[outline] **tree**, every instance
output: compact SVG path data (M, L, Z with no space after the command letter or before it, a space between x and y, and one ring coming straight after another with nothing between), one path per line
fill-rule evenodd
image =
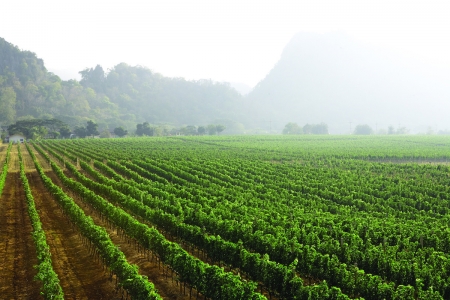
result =
M81 138L85 138L88 134L87 129L85 127L81 126L77 126L74 130L74 132L77 136Z
M220 125L216 125L216 130L218 134L219 134L227 128L223 125L219 124Z
M15 106L16 104L16 94L13 88L11 87L0 88L0 122L5 124L9 124L13 122L15 118L16 114Z
M323 123L317 124L306 124L303 128L303 133L306 134L328 134L328 125L322 122Z
M97 128L98 128L98 124L97 124L91 120L90 120L88 121L87 122L86 131L89 136L99 135L99 132Z
M146 136L153 136L154 132L154 128L150 126L151 125L147 122L144 122L144 123L136 125L136 135L141 136L145 135Z
M122 137L128 134L128 131L126 130L122 127L118 127L114 129L114 132L117 136Z
M217 130L216 126L211 124L207 126L208 133L209 135L213 135L216 134Z
M200 135L204 135L206 132L206 127L204 126L199 126L197 129L197 133Z
M322 122L323 123L313 125L312 128L312 134L328 134L328 125Z
M303 127L303 133L306 134L312 134L312 128L313 126L307 123L307 125L306 123Z
M110 130L105 130L107 129L103 130L100 134L100 138L110 138L111 136L110 132L108 131Z
M355 127L354 132L355 135L369 135L373 134L373 130L369 125L365 124L360 124Z
M35 140L39 140L45 137L48 133L48 129L44 126L36 126L32 127L29 133L31 139Z
M88 87L92 88L96 91L102 93L104 89L105 73L103 69L100 65L97 65L94 69L92 68L87 68L84 70L79 72L79 73L82 77L80 84L84 86L84 87Z
M10 134L20 133L24 135L28 139L34 139L38 138L45 137L49 131L52 132L56 132L58 129L68 125L63 122L57 119L37 119L26 117L7 127Z
M190 125L180 128L180 132L184 135L196 135L198 131L196 127L197 126Z
M284 134L288 134L295 135L302 134L303 132L302 128L296 123L290 122L285 125L285 126L282 133Z
M60 132L56 131L50 131L49 134L50 135L55 139L58 139L59 135L60 137Z
M64 126L62 126L59 130L60 136L63 138L69 138L71 133L71 132L70 128L66 125Z

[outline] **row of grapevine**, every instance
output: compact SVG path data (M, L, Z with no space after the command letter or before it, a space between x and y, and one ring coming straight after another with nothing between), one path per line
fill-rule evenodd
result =
M296 259L289 267L269 260L267 255L262 257L258 254L252 253L247 250L240 244L225 241L219 236L203 234L200 227L182 223L176 217L161 210L154 210L150 208L154 199L143 196L142 192L124 182L117 182L108 179L96 171L86 163L81 162L82 168L101 183L96 183L85 177L70 164L66 164L79 181L90 188L122 204L139 216L192 244L206 251L211 258L217 261L223 261L233 267L239 269L249 275L252 279L260 281L271 290L277 291L280 296L295 299L307 299L309 294L317 294L317 298L324 299L338 297L344 299L344 295L336 288L327 288L326 281L322 282L320 287L303 286L302 280L295 275ZM132 198L120 201L128 196Z
M162 299L157 292L153 284L149 282L145 276L139 275L137 266L128 263L124 254L112 242L105 229L94 224L92 219L84 214L83 210L76 205L72 198L66 195L60 187L54 184L41 167L29 145L26 146L44 183L47 188L55 197L71 220L79 229L82 235L89 239L92 244L94 244L105 265L109 267L112 273L116 274L119 279L120 284L128 293L134 299Z
M263 295L254 292L256 284L252 282L244 282L237 276L225 271L217 266L210 266L195 258L189 254L177 244L166 240L157 230L139 222L130 215L121 209L114 206L87 188L82 184L67 177L55 163L51 162L53 170L66 186L82 196L84 200L89 202L97 210L107 217L112 223L121 228L131 237L135 239L145 248L157 254L165 264L170 265L172 269L178 273L181 281L188 283L207 297L214 299L266 299ZM70 170L77 172L73 165ZM130 202L130 199L122 198L125 201ZM130 206L137 204L131 202ZM72 166L66 162L67 166ZM108 189L108 186L102 187Z
M280 253L283 253L283 249L296 248L301 248L294 244L288 243L280 244L280 247L273 247L275 241L271 240L267 240L266 245L262 247L260 246L256 247L254 243L251 247L262 250L258 250L262 252L262 253L269 251L269 254L274 254L274 256ZM349 276L342 276L336 277L334 273L326 270L328 268L322 266L319 270L325 270L330 276L330 280L332 283L339 284L339 286L344 287L344 290L350 290L350 291L354 289L353 285L349 285L346 287L342 282L346 278L348 278L348 281L353 283L352 276L354 269L353 267L350 267L347 272L348 272ZM230 231L227 235L225 230L220 230L215 231L223 237L227 237L232 238L233 236L241 238L246 236L245 235L246 228L242 228L241 232L237 235L235 231L240 229L231 227L234 231ZM314 268L311 271L311 267L315 265L320 265L320 263L314 263L314 260L305 260L309 262L309 264L298 264L304 268L299 268L299 272L304 272L309 269L309 272L315 272ZM361 251L349 251L354 249L349 248L347 242L342 245L342 241L340 246L344 246L345 252L341 251L336 251L336 254L342 256L346 256L346 253L357 253ZM379 291L377 281L372 281L377 277L369 274L366 276L370 276L371 280L368 281L364 280L358 281L362 284L369 284ZM370 294L373 298L374 296L373 289L367 289L367 287L360 286L356 289L362 292L362 295L366 295ZM312 256L317 258L319 262L324 259L319 259L324 255L318 255L314 248L305 248L309 250L307 252L312 254ZM385 259L383 250L378 250L378 252L368 251L367 252L372 254L378 253L382 259ZM409 276L407 274L402 277L395 275L398 282L402 282L403 278L406 278L408 280ZM394 278L394 274L392 275L387 272L383 271L382 275L383 274L389 278ZM215 222L217 220L214 218L210 218L210 222L207 227L210 228L212 227L211 222ZM271 226L266 223L263 223L263 228L267 230ZM382 267L388 266L392 267L396 265L393 264L383 263ZM420 292L422 289L421 284L416 287ZM352 246L356 248L356 246L360 244L354 242ZM386 288L393 293L392 287ZM299 254L295 255L295 252L293 252L294 256L292 257L299 257ZM209 217L205 215L203 221ZM409 268L412 266L409 264L405 265ZM340 282L336 282L336 278L339 278ZM378 277L379 283L383 281ZM417 284L414 280L411 284ZM272 251L268 250L272 246ZM329 247L325 250L330 250ZM401 290L404 287L400 286ZM435 254L439 256L439 253ZM366 256L362 256L363 259ZM326 257L324 261L327 261ZM347 260L351 261L351 258ZM245 241L247 239L242 239ZM326 265L331 265L327 263ZM317 276L317 273L314 274ZM221 220L223 221L223 217ZM217 214L214 215L217 216ZM258 222L261 223L261 221ZM205 225L205 223L202 224ZM361 277L361 275L358 276Z
M328 256L319 255L315 252L314 248L309 248L306 253L318 259L318 263L315 263L309 259L305 259L305 264L300 264L305 267L319 264L321 267L317 269L319 274L331 274L330 279L337 277L344 281L347 277L349 284L351 281L352 285L348 285L348 290L351 291L358 289L361 294L366 296L375 297L376 290L379 290L380 298L386 293L394 295L392 287L387 285L386 288L380 288L379 286L382 282L381 278L374 281L377 277L369 274L359 273L360 280L354 280L353 270L350 269L342 274L342 270L339 274L324 270L323 267L328 265L337 271L335 263L331 264L327 263L327 264L323 263L323 260L327 261L327 258L330 259ZM171 228L179 234L182 234L187 239L188 235L182 232L184 231L179 229L182 227L177 219L173 218L173 221L165 221L167 225L163 228ZM224 251L224 249L216 246L216 249L220 249L220 251L216 251L223 257L227 257L232 258L239 257L239 255L233 254L229 251ZM395 294L404 296L405 290L411 290L407 287L399 286ZM235 236L242 237L244 236L244 232L236 235L236 232L233 232ZM122 184L118 184L114 187L120 189L124 185ZM289 248L293 246L289 244L284 246L285 248ZM97 166L102 164L99 162L93 163ZM144 201L147 200L141 196L140 199ZM364 277L370 278L370 280L364 280ZM304 272L306 268L300 269L300 270ZM124 188L130 190L134 190L131 188ZM194 236L192 237L198 239L198 236ZM268 274L265 272L261 272L261 274ZM368 288L369 285L375 288ZM83 168L88 169L88 165ZM233 249L238 249L235 245ZM301 251L303 255L305 255L304 251ZM345 265L340 265L346 269ZM356 289L353 285L356 284ZM282 250L282 248L275 250ZM111 183L107 184L111 186ZM183 226L187 226L184 223ZM348 275L342 275L346 273ZM301 254L298 256L302 257ZM90 174L95 175L96 174ZM345 286L346 285L340 285Z
M349 283L362 281L372 273L384 283L393 283L388 289L391 296L399 286L411 284L415 294L430 297L438 291L442 298L449 294L449 257L450 234L447 213L448 168L440 166L395 165L354 160L360 154L343 158L328 155L323 149L321 156L298 154L273 147L276 143L267 146L230 141L225 138L206 143L199 139L171 138L163 141L157 140L81 141L52 144L85 156L88 160L95 158L94 164L97 169L106 158L108 166L127 177L137 179L140 185L127 182L133 188L152 195L152 205L178 217L179 221L203 229L202 234L220 235L225 241L237 243L242 239L244 248L263 254L268 253L271 260L287 266L298 257L297 271L302 275L319 274L315 278L323 278L329 274L318 259L316 263L307 257L327 257L347 267ZM344 276L332 276L328 282L350 293L355 290L364 291L349 284L348 290L339 282ZM288 161L271 160L271 155L281 156ZM343 145L327 139L328 145ZM132 157L119 148L127 148ZM101 171L110 176L111 172L106 169ZM421 155L427 153L424 146Z
M2 170L0 174L0 196L1 196L5 183L8 170L8 164L10 152L12 146L11 142L7 148L7 152L4 163L3 164Z
M18 151L20 170L20 175L25 191L26 199L27 201L28 213L30 217L33 230L32 234L36 249L39 264L36 266L37 272L36 278L42 282L42 294L45 299L64 299L64 293L59 283L59 279L52 266L52 261L49 247L47 243L45 231L43 230L39 215L36 209L32 192L27 179L19 146L18 146Z

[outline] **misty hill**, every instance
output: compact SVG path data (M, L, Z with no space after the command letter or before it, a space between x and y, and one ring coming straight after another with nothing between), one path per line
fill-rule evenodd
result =
M237 115L237 108L242 101L240 94L229 85L208 80L188 81L181 78L171 78L165 77L146 68L138 66L132 66L122 63L117 65L106 74L100 65L80 72L82 76L81 85L87 88L91 88L98 94L103 94L115 105L120 109L122 117L139 122L145 121L155 124L166 123L179 124L207 124L218 119L235 119Z
M125 126L131 130L135 129L137 123L147 122L155 124L168 123L178 126L183 125L204 125L213 123L217 120L235 120L239 117L238 108L242 101L242 96L228 84L215 83L209 80L189 81L179 78L168 78L143 67L134 67L121 63L116 66L106 74L100 66L82 71L82 80L79 82L75 80L64 81L46 69L43 60L38 58L33 52L24 51L0 38L0 125L7 125L21 119L36 118L57 118L72 126L85 124L86 120L92 119L99 124L99 128Z
M418 67L416 62L407 62L368 46L358 43L346 35L338 33L320 34L298 33L285 48L279 61L270 72L253 90L246 99L246 111L253 125L264 129L275 128L279 130L288 122L296 122L300 124L324 122L328 124L331 133L350 133L350 123L354 127L358 124L368 124L374 128L386 128L390 125L407 127L414 131L425 131L428 126L443 128L450 128L450 120L447 116L450 106L448 84L430 76L424 76L415 71Z

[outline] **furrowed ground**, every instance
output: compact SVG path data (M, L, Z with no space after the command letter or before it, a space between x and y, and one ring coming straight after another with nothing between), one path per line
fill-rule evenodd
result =
M37 264L36 250L31 235L32 229L26 206L25 198L25 194L18 172L12 172L7 175L6 182L0 202L0 297L6 299L39 299L40 291L40 283L32 279L38 272L32 267Z

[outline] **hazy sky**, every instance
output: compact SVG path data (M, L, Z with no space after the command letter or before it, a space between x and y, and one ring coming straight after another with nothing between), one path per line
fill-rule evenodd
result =
M107 70L120 62L145 66L166 76L194 79L204 78L219 81L240 82L253 86L264 77L278 60L283 49L295 33L301 31L322 33L332 31L346 32L356 38L408 57L414 57L424 62L450 69L450 1L379 1L279 1L237 1L233 0L219 1L210 0L200 1L173 0L155 1L129 0L125 1L47 0L15 0L1 2L0 36L22 49L35 52L45 63L48 69L65 79L77 77L80 70L100 64Z

